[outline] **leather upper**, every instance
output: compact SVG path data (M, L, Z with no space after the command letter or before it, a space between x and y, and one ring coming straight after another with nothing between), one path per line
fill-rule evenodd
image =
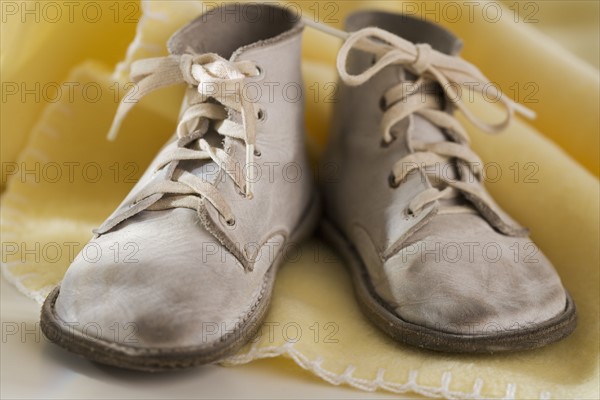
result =
M56 303L57 317L81 327L87 324L98 324L104 339L136 347L151 348L173 348L210 345L242 323L265 290L265 275L305 216L313 197L313 188L304 149L303 102L301 89L293 102L283 99L294 91L284 87L301 88L300 55L302 25L295 16L282 9L264 5L255 6L263 13L259 20L240 18L219 8L196 19L173 36L168 45L173 54L190 48L195 52L214 52L233 61L250 59L260 67L261 75L247 79L247 94L261 111L257 124L255 167L258 171L252 200L240 195L239 190L214 162L186 162L180 166L214 185L231 208L235 217L234 225L228 224L210 203L205 201L198 211L186 208L175 208L158 211L143 210L149 204L135 203L136 195L152 182L166 177L166 167L156 173L156 159L119 207L96 232L96 236L86 247L91 252L96 248L102 254L92 262L81 252L66 273ZM242 141L228 137L221 146L245 168L245 149ZM135 332L125 340L124 334L116 337L110 327L115 324L122 329L127 324L133 324ZM174 136L160 152L172 150L177 144ZM240 115L230 111L228 119L239 120ZM115 259L114 246L119 247L121 258ZM132 252L136 253L127 261L124 256Z
M444 200L432 202L415 215L408 212L410 200L433 185L422 169L412 170L398 188L390 185L389 176L394 164L412 151L409 138L423 142L451 141L452 137L420 115L412 114L396 124L393 129L395 140L382 147L380 122L383 116L382 97L387 89L400 83L413 81L417 78L400 65L390 65L381 70L367 82L358 86L349 86L340 81L340 100L335 107L333 128L323 162L334 174L321 182L327 217L342 233L359 254L377 295L404 320L454 333L475 334L489 325L505 327L524 326L542 322L562 312L566 304L565 291L552 265L533 245L523 229L499 208L478 181L473 184L490 206L483 206L481 202L463 197L452 204ZM439 51L454 55L462 44L449 32L431 23L409 17L378 12L360 12L349 17L346 28L350 32L369 26L377 26L416 43L427 43ZM355 73L363 71L375 62L373 54L355 49L349 56L347 69ZM439 167L455 178L460 177L462 169L451 161ZM446 207L457 202L471 210L454 214L445 214ZM453 251L455 243L463 246L462 254L448 256L443 250ZM472 241L478 244L476 256L469 258L469 245ZM500 248L500 257L488 256L482 248L491 252ZM524 261L524 253L534 252L536 256ZM513 248L521 248L515 260Z

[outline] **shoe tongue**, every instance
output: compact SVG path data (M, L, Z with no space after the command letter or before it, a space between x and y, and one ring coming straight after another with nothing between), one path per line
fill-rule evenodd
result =
M445 54L452 55L457 55L460 51L462 47L462 41L449 31L437 24L421 19L401 14L392 14L384 12L378 12L368 11L352 14L346 21L346 30L352 32L360 29L374 26L385 30L413 43L427 43L434 49Z

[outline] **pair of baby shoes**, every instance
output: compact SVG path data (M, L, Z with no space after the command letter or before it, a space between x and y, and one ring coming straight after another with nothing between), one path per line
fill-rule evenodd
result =
M80 252L59 286L52 291L42 308L41 327L48 338L62 347L98 362L129 368L152 371L206 364L230 355L251 339L266 315L278 267L284 262L285 248L308 237L319 223L326 238L341 252L352 275L357 296L364 313L386 333L402 343L449 352L495 352L539 347L567 336L576 326L575 306L549 261L540 252L526 260L527 251L513 252L531 245L527 232L498 207L483 187L483 163L470 148L467 133L453 115L456 110L481 129L492 132L505 128L514 112L530 113L504 96L498 101L506 110L507 120L492 126L470 112L458 90L467 86L478 92L489 82L477 68L457 56L462 43L445 29L424 20L380 12L357 12L347 19L345 32L299 18L288 9L248 3L238 10L244 18L220 7L196 19L176 33L168 42L169 56L136 61L130 70L137 89L120 105L110 135L114 137L125 114L145 94L176 83L187 86L176 131L117 210L96 231L89 244L99 256L92 263ZM315 184L306 158L300 46L305 23L344 40L336 61L340 79L330 141L320 163L335 167L336 175ZM136 244L135 262L114 259L110 246Z

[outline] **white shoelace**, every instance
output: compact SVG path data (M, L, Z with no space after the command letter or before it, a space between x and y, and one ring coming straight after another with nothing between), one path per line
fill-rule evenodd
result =
M260 70L254 62L246 61L231 62L215 54L186 54L140 60L133 63L131 69L131 79L138 85L121 101L108 135L109 139L114 139L126 114L141 98L157 89L185 82L197 89L183 113L177 126L178 146L171 151L163 153L158 161L157 171L170 165L168 180L159 180L142 189L135 198L135 203L154 197L144 209L157 210L178 207L199 209L202 199L208 200L229 224L235 223L235 218L227 202L212 184L203 179L177 167L178 162L189 160L212 160L229 175L235 184L247 198L253 198L253 168L249 167L244 174L237 162L225 150L212 146L203 136L208 132L211 121L215 130L223 136L242 140L246 147L246 165L251 167L254 163L257 115L254 104L243 97L243 86L246 78L260 75ZM242 125L227 118L227 109L241 113ZM209 102L211 98L218 102Z
M461 192L477 197L488 206L492 207L476 188L462 181L448 179L439 174L439 168L429 172L426 167L435 167L454 159L466 166L480 182L484 179L481 160L469 147L469 137L459 121L440 107L437 97L424 88L438 82L447 98L475 126L488 133L498 133L509 126L515 111L530 119L535 117L535 113L500 93L499 102L506 111L506 118L498 124L487 123L472 113L466 106L456 88L464 88L475 91L482 95L484 88L491 83L476 67L459 57L447 55L432 49L429 44L414 44L382 29L371 27L348 33L305 18L305 23L328 34L341 38L344 42L337 56L337 68L341 81L350 86L357 86L366 82L388 65L401 65L419 77L412 85L402 83L389 88L383 95L386 107L381 123L383 143L387 145L393 141L392 126L412 114L417 114L448 133L454 141L427 143L407 137L408 148L413 151L395 163L390 178L390 185L396 188L414 169L421 169L428 177L434 186L416 195L409 204L408 211L413 214L417 213L427 205L436 200L454 198ZM350 51L356 49L376 55L376 63L357 75L350 74L347 70L347 61Z

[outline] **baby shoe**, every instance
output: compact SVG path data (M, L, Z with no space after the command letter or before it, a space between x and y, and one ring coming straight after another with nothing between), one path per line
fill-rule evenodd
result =
M575 306L550 262L532 243L527 232L500 209L483 187L483 163L470 148L467 133L452 113L458 111L479 128L494 134L507 126L514 111L533 118L532 112L503 96L497 101L507 113L506 119L497 125L486 123L468 110L469 88L478 96L490 83L476 67L457 56L462 43L446 29L424 20L380 12L359 12L349 17L346 27L350 34L327 27L315 27L345 39L337 63L340 80L339 100L334 111L333 131L323 161L323 170L336 173L320 175L326 217L322 227L326 236L346 259L352 273L356 293L363 311L378 327L398 341L428 349L452 352L497 352L538 347L565 338L576 326Z
M305 152L304 122L300 62L302 21L288 10L266 5L237 5L233 13L231 7L214 8L177 32L168 42L169 56L138 61L130 69L136 88L119 107L109 136L114 137L126 112L145 94L169 85L184 84L188 85L176 131L117 210L95 231L95 235L76 258L59 286L52 291L42 307L41 326L46 336L58 345L97 362L133 369L152 371L198 365L222 359L250 340L261 324L269 304L276 273L286 247L310 235L318 219L317 202ZM121 249L123 257L115 258L115 246ZM290 93L299 94L292 100Z

